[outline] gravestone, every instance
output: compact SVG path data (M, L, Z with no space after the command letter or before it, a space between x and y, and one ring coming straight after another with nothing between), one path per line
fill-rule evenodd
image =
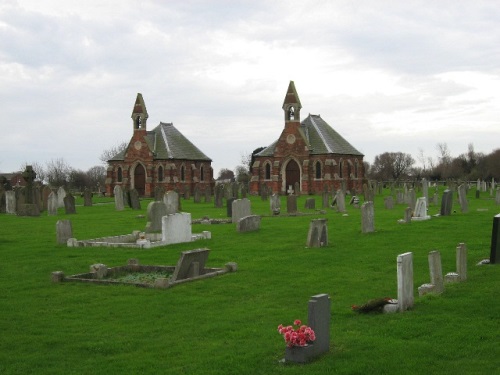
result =
M346 211L345 202L345 195L344 191L340 189L340 190L337 191L336 196L336 200L337 208L338 212L344 212Z
M398 292L398 309L401 313L413 307L414 302L413 279L413 252L408 252L403 254L398 255L397 260L397 270Z
M11 190L7 190L6 192L5 190L6 211L7 214L16 214L16 202L15 191Z
M205 249L200 249L181 252L181 256L178 261L173 274L171 277L171 282L174 282L202 275L205 273L205 265L207 261L209 253L209 249L203 248Z
M429 206L429 196L428 189L429 185L428 181L424 178L422 180L422 189L423 197L425 198L427 206L428 204Z
M167 215L167 206L164 202L155 201L148 203L147 211L147 215L148 221L145 228L145 232L148 233L154 232L158 232L162 230L162 217Z
M87 188L86 187L83 194L84 200L84 206L92 206L92 192Z
M140 200L138 191L136 189L132 189L129 191L130 203L130 207L135 210L140 210L141 208Z
M57 193L53 191L53 192L50 193L48 197L47 212L49 216L54 216L58 214L58 202Z
M166 214L174 214L178 212L179 210L179 194L175 191L169 190L163 197L163 202L165 203L166 207Z
M267 185L261 185L261 189L260 187L261 193L261 200L265 201L269 198L268 197L269 194Z
M424 284L418 288L419 296L422 296L429 293L441 294L444 290L444 283L442 271L441 258L439 251L432 251L428 253L428 258L430 277L430 284Z
M411 223L412 217L412 209L409 207L408 206L405 210L404 217L404 222L407 223Z
M215 196L214 203L215 207L220 208L224 207L223 206L223 196L224 188L222 184L220 184L216 186L215 191Z
M117 185L116 185L113 190L115 205L115 209L118 211L124 210L124 199L123 192L121 186Z
M328 208L330 204L329 203L330 193L326 190L327 191L323 191L322 196L322 208Z
M413 212L414 212L416 204L416 193L414 189L410 189L408 192L408 206L411 207L412 211Z
M429 220L431 218L427 213L427 209L426 198L424 197L419 197L416 202L415 211L414 209L412 220L417 221Z
M227 217L232 217L232 210L233 208L232 203L233 203L235 199L233 198L228 198L226 201L226 211Z
M467 277L467 248L465 243L461 243L457 246L456 251L456 272L458 273L459 277L459 281L466 281Z
M3 186L0 185L0 213L6 213L6 202L5 191L3 190Z
M392 196L388 196L384 198L384 205L386 209L393 209L394 207L394 200Z
M189 200L191 196L190 186L189 188L189 186L185 186L184 189L184 198L185 200Z
M204 197L205 203L210 203L211 201L211 190L210 185L207 185L205 188L204 193Z
M36 174L31 165L27 165L25 170L22 175L22 176L26 183L26 185L17 192L16 209L16 214L19 216L40 216L40 197L38 189L35 186L34 181L36 177Z
M491 240L490 255L490 264L496 264L497 259L500 254L500 214L494 216L493 220Z
M396 195L396 204L402 204L406 203L404 201L404 196L402 191L401 190L397 190Z
M285 362L304 363L308 362L321 355L328 352L330 347L330 330L331 308L331 304L329 296L326 294L317 294L319 295L312 296L308 304L308 325L315 333L315 340L312 344L302 347L298 346L290 347L287 346L285 350Z
M73 238L72 225L72 224L70 220L58 220L56 223L56 238L57 244L67 244L67 241L71 238Z
M232 223L237 223L239 219L243 218L243 217L251 215L251 205L250 200L246 199L237 199L232 202Z
M367 233L374 232L374 209L373 202L369 201L370 202L365 202L361 207L362 230L362 233Z
M166 216L162 217L162 241L167 244L171 244L188 242L192 241L191 214L189 213L177 213L175 214L170 214Z
M495 197L495 201L496 205L500 205L500 189L497 189L496 192Z
M306 198L305 205L305 209L315 209L315 198Z
M270 198L270 208L273 215L276 215L280 214L280 204L281 204L279 195L275 193Z
M58 203L58 208L63 208L64 206L64 198L66 195L66 189L63 187L65 186L60 186L57 191Z
M43 211L48 210L48 198L52 191L49 186L45 185L43 187L41 195L42 195L42 209Z
M294 193L295 195L299 195L300 193L300 186L299 182L295 182L294 187Z
M237 232L245 232L256 231L260 229L261 217L257 215L251 215L240 218L237 222Z
M450 216L452 211L453 197L452 191L448 189L443 192L443 193L442 197L440 215L443 216Z
M71 193L67 193L65 197L64 198L64 203L65 213L68 214L76 214L75 202L75 198L74 197Z
M236 199L239 199L239 187L237 183L235 182L234 181L231 185L232 193L232 197Z
M293 214L297 213L297 196L295 195L288 195L287 198L287 213L289 214Z
M306 247L310 248L314 248L328 246L328 237L327 220L328 219L324 218L317 219L311 220L310 224L307 238Z
M461 208L461 212L463 213L467 213L468 211L468 203L466 193L467 195L467 188L465 184L461 184L458 188L458 192L459 202Z
M193 200L194 203L201 203L201 193L199 185L197 184L194 189Z
M165 194L165 189L164 187L160 185L161 186L156 186L154 190L154 200L160 202L162 202Z
M433 202L434 206L437 206L439 203L439 198L438 193L435 193L433 196Z

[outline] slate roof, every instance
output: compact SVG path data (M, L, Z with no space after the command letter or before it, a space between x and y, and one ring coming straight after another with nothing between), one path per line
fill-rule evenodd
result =
M306 140L310 149L310 155L329 154L338 154L355 155L364 156L356 149L327 123L318 115L310 115L301 122L300 130L301 134ZM255 156L273 156L276 145L278 141L275 142L257 154Z
M157 127L150 131L146 132L145 140L149 148L153 153L155 160L168 160L177 159L203 161L213 161L200 150L182 134L179 130L174 127L172 123L161 123ZM110 161L124 160L126 149L113 157Z

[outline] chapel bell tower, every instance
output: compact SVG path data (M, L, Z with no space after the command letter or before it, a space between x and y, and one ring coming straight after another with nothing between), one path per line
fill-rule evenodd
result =
M131 117L133 121L133 126L134 132L140 130L147 130L146 124L147 124L148 115L144 101L141 93L138 93L135 102L133 110Z
M290 81L285 98L283 103L283 107L285 118L285 126L292 122L295 123L300 123L300 110L302 107L297 93L295 88L294 81Z

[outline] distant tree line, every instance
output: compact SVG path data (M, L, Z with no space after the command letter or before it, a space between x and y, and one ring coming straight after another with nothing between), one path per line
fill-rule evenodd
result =
M391 180L395 181L405 179L420 179L425 177L430 180L441 180L452 179L472 181L479 179L484 180L491 180L493 177L496 181L500 181L500 149L495 150L489 154L475 152L473 144L469 144L467 152L463 153L456 157L452 157L446 143L439 143L436 147L438 151L438 157L435 159L425 156L421 149L417 158L420 162L420 166L415 166L416 161L410 154L402 152L387 152L377 155L374 160L373 164L365 163L365 174L367 178L387 181Z

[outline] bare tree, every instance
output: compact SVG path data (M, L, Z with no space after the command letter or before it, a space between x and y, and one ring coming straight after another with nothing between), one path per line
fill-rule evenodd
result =
M233 171L226 168L224 168L219 171L218 180L229 180L234 181L235 176Z
M106 168L102 166L94 166L89 169L88 169L86 173L87 177L87 183L89 184L86 186L92 189L96 189L98 185L99 186L103 187L105 183L106 173Z
M69 166L62 157L57 159L53 159L46 164L46 177L50 185L54 187L67 185L69 178L69 174L71 170Z
M129 143L124 141L108 149L104 150L99 158L104 164L107 164L107 161L111 159L121 152L122 152L127 149L128 144Z
M412 167L415 162L412 156L409 154L401 152L386 152L376 156L371 169L371 173L373 177L384 180L390 180L392 179L396 180L410 173Z

